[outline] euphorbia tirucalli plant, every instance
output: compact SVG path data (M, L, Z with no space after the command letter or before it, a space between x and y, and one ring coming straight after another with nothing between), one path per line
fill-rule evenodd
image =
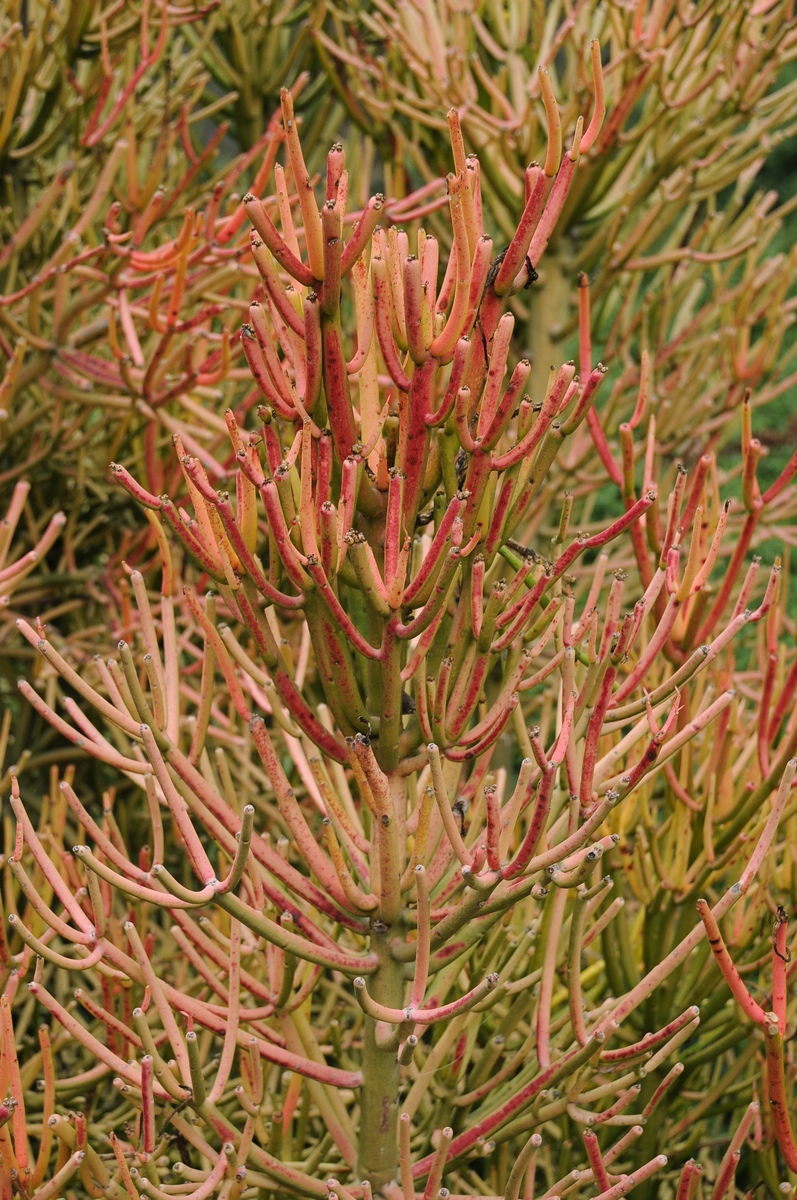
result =
M258 196L244 197L263 287L241 335L263 401L256 433L227 415L235 496L214 490L205 465L176 439L185 491L158 497L117 463L113 475L146 508L163 564L159 603L138 570L128 576L140 617L111 658L78 672L37 627L19 626L45 659L45 689L21 682L21 693L66 737L131 783L136 809L106 793L101 816L65 776L36 821L13 780L7 864L11 931L1 944L4 1032L23 978L52 1021L39 1032L44 1095L41 1123L25 1123L32 1073L4 1034L0 1072L10 1100L0 1112L4 1190L46 1200L80 1185L89 1196L354 1197L593 1195L615 1200L675 1161L678 1196L692 1197L702 1169L666 1103L690 1062L672 1062L676 1049L699 1036L699 999L715 990L697 947L738 900L745 922L755 925L785 851L778 834L794 778L797 719L788 715L797 675L776 662L766 678L774 708L737 760L734 735L751 717L732 687L734 638L759 624L776 643L780 610L778 566L758 593L755 563L737 588L745 552L733 555L717 589L727 518L710 456L657 501L655 423L650 421L641 491L636 493L634 430L647 415L644 393L626 433L623 514L572 535L573 495L560 482L589 441L584 423L604 375L582 345L580 377L571 362L552 370L544 395L526 395L530 363L509 364L513 294L529 286L601 115L582 126L553 170L528 167L524 213L508 247L499 253L482 230L479 161L465 157L456 117L450 117L455 170L447 182L454 250L444 269L433 237L378 227L382 198L373 197L344 239L348 181L341 146L331 149L320 209L304 165L289 93L282 96L285 141L302 208L300 230L283 204L279 230ZM620 963L607 950L623 908L600 861L673 792L680 805L666 819L653 867L675 898L716 894L697 917L675 915L656 950ZM789 1167L797 1154L785 1102L783 970L778 966L766 1035L775 1136ZM716 1173L714 1196L723 1200L750 1131L765 1146L757 1103L745 1109ZM745 418L745 500L757 511L784 492L797 462L762 497L756 482L757 449ZM57 1100L108 1084L109 1100L87 1117ZM54 1065L65 1043L85 1052L84 1067L67 1076ZM198 586L178 590L174 545L192 562ZM340 306L354 303L358 342L343 341ZM584 1150L563 1167L563 1130L577 1133ZM725 1026L715 1019L697 1049L711 1053ZM651 1029L644 1024L662 992L671 1011ZM78 1016L63 987L77 976ZM644 1124L663 1131L648 1153ZM687 997L675 973L689 961ZM635 559L642 590L627 583Z
M603 403L612 433L633 405L642 350L650 348L655 389L662 408L662 441L675 455L688 453L689 439L724 428L723 410L739 405L745 386L755 386L758 406L794 384L790 345L782 343L794 302L787 297L791 272L778 267L768 245L791 202L778 211L776 193L755 191L767 149L791 134L795 24L789 0L719 7L642 1L627 6L515 3L501 6L476 0L429 2L380 6L372 12L345 2L334 36L318 22L313 34L331 83L355 123L384 146L391 188L401 188L411 167L428 181L445 170L444 112L454 105L461 115L466 146L479 153L490 185L484 197L491 221L509 237L524 203L522 173L525 162L543 156L547 124L567 129L590 102L609 111L599 136L584 161L552 240L521 344L533 347L535 383L560 355L559 347L574 325L572 277L579 268L594 276L595 334L616 372Z

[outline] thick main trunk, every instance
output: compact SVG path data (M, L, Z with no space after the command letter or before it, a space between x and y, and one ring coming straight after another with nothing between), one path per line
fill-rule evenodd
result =
M381 1050L375 1041L376 1022L368 1016L365 1020L362 1069L363 1083L360 1094L360 1104L358 1178L369 1181L376 1194L398 1177L398 1109L399 1069L396 1050ZM369 992L378 1001L391 1007L402 1007L404 999L404 975L403 964L396 962L390 954L389 943L396 935L396 929L385 926L379 919L372 923L371 949L380 956L380 966L368 979Z

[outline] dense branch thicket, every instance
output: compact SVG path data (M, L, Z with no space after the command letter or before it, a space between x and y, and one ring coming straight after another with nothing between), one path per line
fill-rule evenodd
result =
M25 247L60 201L50 197L2 252L9 271L0 320L14 334L2 394L14 486L0 537L0 593L30 655L18 691L45 736L29 746L9 707L0 732L5 789L0 987L0 1198L177 1197L256 1200L278 1194L342 1200L653 1196L733 1198L736 1187L787 1195L794 1175L789 922L793 905L797 664L786 561L764 565L752 549L793 522L797 452L764 480L753 383L787 387L774 373L789 315L787 262L763 257L775 221L764 198L697 227L669 191L658 209L649 173L664 85L667 116L716 95L720 41L736 54L725 150L690 186L698 207L728 183L720 169L750 166L748 110L761 101L763 128L783 129L788 90L755 75L758 39L787 61L796 37L785 7L760 4L732 17L660 6L617 15L607 55L582 40L582 10L554 38L558 8L536 42L571 90L560 109L546 75L539 86L548 139L538 162L524 167L483 103L448 110L446 178L424 134L412 185L369 196L369 150L333 145L315 179L290 94L208 189L185 104L173 124L196 171L163 193L135 157L136 89L181 24L190 64L243 52L232 3L214 9L85 10L75 47L97 41L90 80L100 89L80 145L111 142L77 214L55 231L45 268L25 268ZM51 557L62 544L65 577L104 516L108 559L92 582L107 628L60 632ZM636 247L592 283L571 267L560 240L606 235L633 176L641 201L621 231ZM405 6L395 16L363 13L364 29L424 20L435 55L464 24L501 61L492 15ZM555 273L574 302L574 360L524 355L526 322L545 324ZM406 117L430 127L453 80L439 69L424 117L407 109L406 81L422 78L408 51L382 93L396 139ZM47 465L71 457L91 515L41 504ZM463 60L496 106L538 105L520 66L495 79L473 58ZM358 64L338 12L312 29L317 52ZM131 26L139 39L117 100L107 80ZM42 30L19 23L7 42L33 57ZM129 534L107 525L109 496L138 523ZM88 466L109 437L114 459L104 482ZM730 472L717 458L732 431L741 447ZM53 762L44 797L32 768ZM594 341L620 360L598 363Z

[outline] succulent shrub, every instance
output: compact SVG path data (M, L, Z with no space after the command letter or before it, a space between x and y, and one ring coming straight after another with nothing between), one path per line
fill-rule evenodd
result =
M742 395L751 387L755 406L781 401L793 386L792 349L783 339L793 318L792 260L771 254L771 244L787 209L752 191L762 159L788 132L792 88L780 75L794 54L794 27L784 4L745 6L714 26L710 10L578 11L570 20L555 5L545 18L519 4L510 10L399 6L397 16L366 5L353 14L335 5L318 5L310 22L298 4L102 7L97 2L25 6L14 0L3 9L7 106L0 149L6 192L2 213L0 350L7 410L0 480L30 479L37 522L65 505L71 522L88 528L53 574L73 574L73 599L104 590L122 551L136 561L131 507L107 484L106 461L145 462L149 485L158 491L168 470L169 438L179 430L191 452L219 449L221 406L251 401L237 328L254 277L235 207L244 185L261 191L281 130L268 116L278 86L313 64L311 41L341 95L333 105L319 71L295 88L310 174L320 169L319 142L348 113L368 129L348 150L366 189L376 146L383 189L394 203L381 218L401 223L428 206L429 229L447 238L434 210L444 204L445 151L438 150L447 107L457 106L466 146L478 149L491 184L485 192L486 228L503 247L520 213L524 166L536 152L550 174L574 112L611 112L596 142L580 158L578 176L555 229L537 287L512 300L517 322L513 353L531 355L534 387L542 391L549 365L571 352L558 345L577 320L568 310L577 268L592 272L593 340L611 369L598 415L587 415L603 457L584 456L584 486L621 485L619 426L632 415L641 386L657 410L660 453L691 465L735 439ZM766 416L757 428L775 462L762 465L771 484L784 462L779 436ZM714 154L674 132L695 122L724 135ZM754 539L784 533L767 510ZM187 238L192 245L182 285L178 277ZM418 21L427 23L429 36L411 45ZM395 204L420 183L422 200ZM296 194L288 164L284 185L295 208ZM618 219L630 236L615 246ZM550 120L550 151L541 141ZM348 308L342 326L354 335ZM602 54L589 40L602 35Z
M1 474L4 482L26 475L37 511L70 495L77 517L87 500L84 475L95 475L100 489L108 460L124 445L127 457L161 435L164 425L155 414L189 386L167 398L157 375L190 382L186 402L201 408L216 374L225 318L235 303L237 181L274 152L280 133L269 121L281 84L291 82L310 126L320 127L336 110L318 102L318 83L300 72L308 61L308 33L287 5L261 4L255 14L231 3L101 5L97 0L72 0L62 5L8 0L0 11L4 108L0 126L0 173L4 195L0 212L0 353L4 415ZM89 542L95 559L106 549L96 536ZM205 225L194 223L198 206L204 210ZM161 336L168 325L168 354ZM277 75L270 89L265 74ZM194 366L184 371L187 354Z
M793 346L783 347L783 334L793 320L793 251L787 264L772 252L772 240L793 206L760 186L760 171L771 149L794 134L793 107L797 31L790 3L577 5L403 0L395 5L338 4L335 31L321 25L313 34L333 86L350 114L393 162L392 189L446 175L445 114L453 106L459 115L466 146L481 156L489 232L508 242L524 203L523 170L537 157L548 174L556 170L556 145L579 113L609 111L599 135L582 157L579 173L545 256L539 287L528 298L529 314L516 331L519 352L530 352L538 387L577 327L573 280L579 270L591 276L595 314L593 336L614 373L605 415L612 441L634 407L644 353L649 353L650 390L663 407L662 448L694 462L709 434L721 442L746 386L753 386L759 406L794 388Z
M721 471L710 451L688 472L663 458L645 384L622 434L622 504L596 516L588 418L604 379L583 318L579 363L562 363L536 391L529 361L513 354L513 298L533 291L548 242L575 186L585 126L580 116L555 171L528 167L524 210L504 252L484 233L481 167L451 117L453 168L446 181L451 253L405 208L409 229L380 226L380 194L348 218L350 186L340 145L329 151L320 199L309 182L289 92L282 95L283 132L301 217L250 192L242 200L259 287L237 338L260 398L224 415L227 443L199 444L175 429L176 470L148 457L111 475L147 513L161 576L130 567L109 598L118 652L75 666L37 623L18 622L40 665L19 690L40 716L107 773L102 804L57 768L41 805L13 770L5 818L0 1065L0 1197L56 1195L352 1198L618 1196L653 1188L691 1200L705 1176L716 1200L732 1193L737 1178L786 1191L797 1155L789 1114L788 898L792 895L797 666L780 630L787 619L780 563L767 572L747 552L761 514L789 502L797 456L762 490L749 402L742 407L742 529L721 494ZM178 297L184 243L156 250Z
M0 128L0 486L8 502L19 479L29 485L27 552L56 510L67 513L64 537L49 555L45 570L0 613L0 707L17 711L9 752L30 766L52 751L50 731L15 703L15 678L25 667L10 618L35 601L78 656L90 642L88 630L102 621L102 601L123 558L135 564L149 555L126 497L108 483L107 463L120 454L129 464L146 461L149 481L155 488L174 432L211 450L219 435L217 384L224 378L227 404L246 404L245 366L236 331L254 283L239 266L248 246L239 193L257 180L258 166L269 175L282 134L272 115L281 83L292 82L310 144L337 113L304 69L313 61L308 29L291 5L179 4L101 4L94 0L70 0L62 5L11 0L0 6L0 86L4 99Z

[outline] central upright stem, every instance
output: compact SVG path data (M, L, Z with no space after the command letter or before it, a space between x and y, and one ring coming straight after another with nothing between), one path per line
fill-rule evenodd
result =
M385 630L382 646L381 677L380 728L378 750L378 760L383 771L389 774L395 770L399 760L399 744L402 722L402 685L401 674L403 646L389 623Z
M366 1016L364 1026L364 1039L362 1069L363 1082L360 1094L360 1113L358 1177L370 1182L375 1194L398 1178L398 1099L400 1076L396 1049L381 1050L376 1041L376 1020ZM379 957L379 967L368 979L369 993L379 1002L394 1008L403 1007L405 985L403 964L395 960L390 951L390 942L396 935L397 930L376 917L371 923L371 951Z

